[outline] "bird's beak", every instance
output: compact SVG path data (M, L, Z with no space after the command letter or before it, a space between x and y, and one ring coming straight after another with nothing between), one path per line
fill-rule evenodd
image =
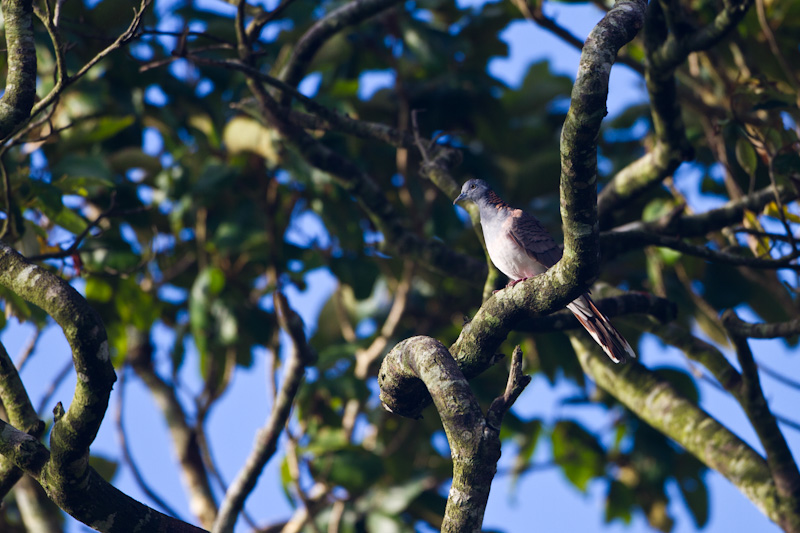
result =
M462 193L454 200L453 205L455 205L466 198L466 197L465 193Z

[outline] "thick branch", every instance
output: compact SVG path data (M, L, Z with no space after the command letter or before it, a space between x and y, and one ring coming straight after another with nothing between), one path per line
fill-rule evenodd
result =
M51 436L53 459L50 464L59 474L79 479L84 473L90 445L95 437L106 410L112 385L116 378L109 356L109 349L105 329L99 316L71 286L45 269L29 263L13 249L0 241L0 284L26 300L42 308L60 325L72 349L73 361L78 378L74 396L69 409L63 417L55 421Z
M489 426L469 385L448 350L438 341L429 337L418 336L403 341L394 347L384 360L379 373L380 398L386 408L404 416L419 417L419 405L407 403L409 389L427 389L439 413L450 446L453 463L453 478L442 527L444 532L465 532L480 531L491 482L496 472L496 463L500 456L499 429ZM498 423L506 405L510 405L528 381L515 371L509 382L508 397L494 407L493 416ZM521 355L516 358L521 365Z
M619 172L599 195L599 209L604 221L608 220L613 210L623 206L660 183L674 172L682 161L693 158L693 149L687 140L676 89L675 70L692 52L707 49L723 38L744 17L753 0L727 0L724 8L710 25L688 34L675 34L675 27L669 24L660 2L650 2L645 31L646 59L646 82L652 106L652 116L655 133L655 145L652 151Z
M0 419L0 454L12 459L16 465L40 483L52 500L78 520L98 531L112 533L126 533L132 531L143 531L185 533L203 533L203 530L157 512L124 494L103 479L93 468L86 466L80 481L55 475L46 467L54 458L47 449L38 439L16 429ZM83 501L82 506L64 506L65 501Z
M612 368L605 357L597 352L589 339L582 335L573 335L571 340L584 370L601 388L616 398L651 426L673 439L709 467L717 471L729 480L767 516L778 523L781 518L776 487L771 477L769 468L765 460L747 444L703 410L683 396L668 382L639 364L634 364Z
M5 28L8 63L8 75L4 94L0 99L0 139L4 139L19 125L29 117L35 99L37 66L33 26L32 0L2 0L2 6Z
M0 342L0 403L10 424L35 437L40 438L45 428L44 423L39 418L31 403L26 390L13 363L4 346ZM0 499L2 499L20 478L23 471L8 463L0 476Z
M646 4L643 0L625 0L619 2L592 31L584 48L568 114L561 137L561 211L564 229L564 253L562 259L547 272L500 292L486 301L471 322L465 326L451 350L465 376L470 379L495 363L493 352L522 317L545 315L561 308L585 291L596 275L599 267L596 198L597 140L600 124L606 113L609 74L615 55L620 47L631 40L642 25Z
M599 251L597 230L597 142L601 121L607 113L606 104L610 71L620 48L633 39L643 24L646 2L642 0L621 0L593 29L584 46L576 79L572 93L572 100L561 134L561 176L560 185L561 211L564 233L564 255L561 261L545 275L563 282L564 278L571 280L575 290L568 291L562 305L577 297L596 276L599 268Z

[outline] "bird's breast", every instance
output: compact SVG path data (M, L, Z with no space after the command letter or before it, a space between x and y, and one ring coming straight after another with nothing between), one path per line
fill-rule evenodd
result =
M508 277L513 280L536 276L546 270L542 265L530 257L505 230L490 233L494 233L493 238L489 238L485 230L484 235L487 244L487 248L490 258L495 266L504 274Z

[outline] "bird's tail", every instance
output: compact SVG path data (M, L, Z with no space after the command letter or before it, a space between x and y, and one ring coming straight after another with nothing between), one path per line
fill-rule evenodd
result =
M636 354L623 336L617 331L608 318L599 311L588 294L584 294L569 304L567 306L593 338L614 363L625 363L628 357L636 358Z

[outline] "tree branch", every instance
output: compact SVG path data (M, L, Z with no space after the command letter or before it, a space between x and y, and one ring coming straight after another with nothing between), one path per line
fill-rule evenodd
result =
M293 402L304 376L305 368L315 360L316 356L307 342L301 318L291 309L285 296L279 291L274 291L274 303L280 325L289 335L293 342L293 348L286 364L284 381L277 396L266 425L258 432L254 447L241 470L231 484L223 501L212 531L216 533L231 533L236 521L244 506L244 502L255 487L258 477L276 450L278 439L290 415Z
M561 135L561 212L564 230L564 253L562 259L547 272L502 291L485 301L471 322L464 327L458 339L450 350L467 379L482 372L497 360L492 354L521 318L544 315L561 308L587 290L599 270L596 202L597 142L600 124L606 113L609 74L617 50L633 38L642 24L646 7L644 0L625 0L619 2L592 31L583 50L578 74L572 95L572 102Z
M690 215L671 213L655 221L636 221L601 233L600 238L605 261L624 251L646 245L646 242L636 241L641 235L656 234L664 236L678 236L684 238L705 235L710 232L717 231L729 226L740 223L746 211L760 212L767 205L775 201L776 192L772 185L758 191L727 203L721 207L698 214ZM793 187L779 186L777 192L782 200L787 203L799 197ZM623 234L631 232L629 238Z
M39 419L37 414L31 403L26 390L13 363L4 346L0 342L0 403L10 424L38 439L43 434L45 427L44 422ZM8 464L0 476L0 499L4 498L7 493L22 476L22 470Z
M793 262L800 256L800 250L795 251L783 257L773 258L750 257L723 251L718 251L707 247L690 244L679 238L645 231L617 231L603 234L602 242L606 244L613 240L612 247L618 249L632 250L648 246L657 246L671 249L720 264L769 269L787 269L800 271L800 265ZM617 254L612 250L608 255L603 247L605 261Z
M65 416L55 422L51 436L53 459L51 465L60 475L79 476L86 466L81 459L88 457L89 444L94 440L107 407L111 387L116 378L109 356L109 350L105 329L99 316L71 286L45 269L30 263L9 246L0 241L0 284L26 300L42 308L60 325L72 349L73 361L78 377L74 397Z
M297 42L294 46L292 55L285 66L280 77L291 86L296 86L301 80L314 56L324 43L344 27L357 24L400 2L397 0L353 0L330 12L312 26ZM290 100L290 96L285 94L281 103L286 106Z
M418 336L407 339L396 345L385 358L378 376L381 402L389 411L419 419L419 405L408 391L421 389L432 397L443 424L449 442L453 464L453 478L441 531L449 532L480 531L486 504L500 454L499 425L503 415L529 382L531 377L521 375L522 355L518 348L514 353L512 367L505 393L491 405L487 418L483 416L479 404L457 364L448 351L440 342L429 337ZM489 419L497 425L489 423Z
M211 528L217 513L217 506L210 484L207 471L203 462L196 431L188 423L186 413L178 398L174 387L167 383L156 373L152 359L153 347L147 334L130 327L128 331L129 339L128 362L153 396L163 415L170 433L175 455L177 456L181 477L188 496L190 509L205 527Z
M584 370L598 386L616 398L652 427L668 436L685 448L710 468L716 470L730 481L768 517L779 523L781 518L776 487L766 461L747 444L703 410L683 396L668 382L639 364L632 364L621 367L611 367L605 357L599 353L589 339L572 334L570 338Z
M735 336L745 338L752 338L767 339L783 337L789 337L795 335L800 334L800 319L795 319L790 321L777 323L749 323L742 320L734 313L730 313L725 319L725 327Z
M778 493L781 516L781 520L775 520L787 531L797 531L800 526L800 473L776 419L771 412L761 387L758 370L746 338L738 335L735 326L740 321L733 310L728 309L722 316L722 320L734 345L740 366L742 379L736 395L766 452L767 462ZM727 328L732 323L734 328Z
M30 116L35 99L37 68L33 23L32 0L3 0L1 5L5 23L6 42L8 62L8 76L4 93L0 100L0 139L4 139Z
M645 31L646 61L645 78L651 102L653 123L655 132L655 146L650 152L620 171L600 193L598 200L603 225L608 221L613 210L623 206L660 183L677 169L681 162L693 158L693 149L687 140L676 89L675 70L693 52L709 48L721 39L739 23L754 0L726 0L724 8L710 25L689 34L676 34L676 26L667 22L669 14L664 14L660 1L650 1Z

